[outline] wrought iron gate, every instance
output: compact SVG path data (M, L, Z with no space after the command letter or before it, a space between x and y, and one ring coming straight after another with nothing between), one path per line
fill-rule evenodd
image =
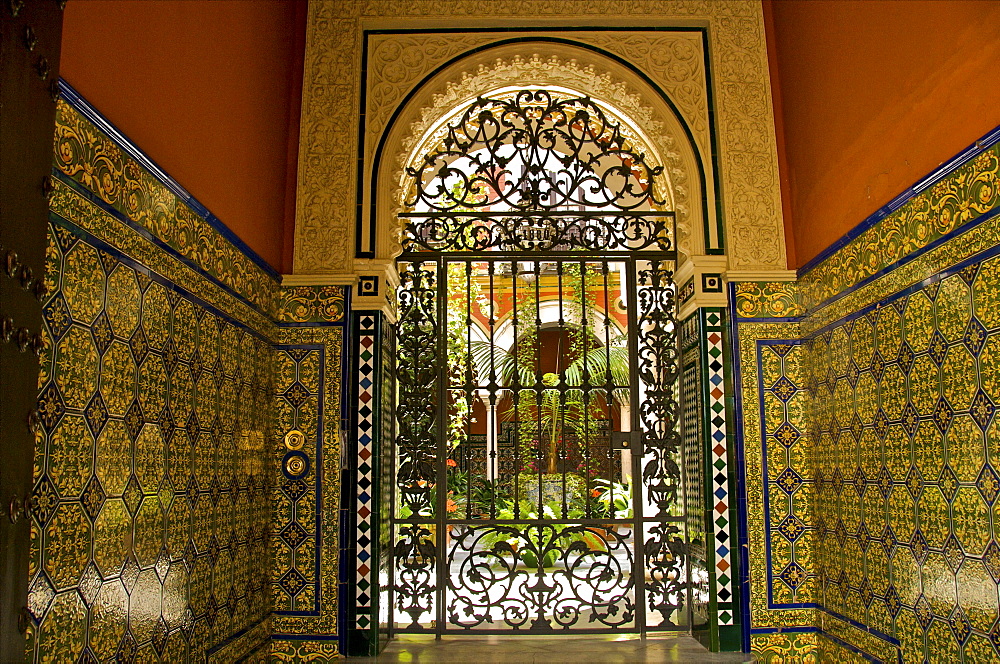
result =
M688 629L690 602L678 427L673 216L659 196L661 168L649 164L626 129L591 100L539 89L479 98L458 120L442 128L440 144L410 174L403 256L399 258L396 465L394 482L391 623L396 631L635 631Z

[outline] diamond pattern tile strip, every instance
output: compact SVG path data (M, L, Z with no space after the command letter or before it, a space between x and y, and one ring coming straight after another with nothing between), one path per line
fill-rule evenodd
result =
M357 490L356 510L357 514L356 550L359 563L356 572L356 588L366 589L371 587L372 571L366 562L372 559L372 540L367 534L371 529L372 500L369 489L374 481L371 459L374 454L372 432L374 428L374 416L371 404L374 397L375 345L375 317L363 315L360 320L360 333L358 339L358 411L357 442L358 458L356 482ZM370 627L371 595L364 591L357 594L355 628L364 630Z
M725 372L721 314L710 310L705 315L705 343L707 350L708 403L711 413L709 420L709 434L711 442L711 463L714 471L713 476L712 494L714 498L713 515L713 532L715 544L715 591L719 625L733 625L735 610L733 604L731 541L728 487L728 456L725 399Z

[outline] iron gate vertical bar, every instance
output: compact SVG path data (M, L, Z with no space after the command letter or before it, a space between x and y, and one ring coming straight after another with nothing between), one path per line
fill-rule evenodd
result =
M541 313L540 285L541 273L541 264L537 259L534 264L535 304L536 318L534 356L535 392L535 413L537 421L537 439L535 447L535 453L538 478L538 508L536 514L540 517L543 513L543 490L542 424L543 386L541 372L541 354L537 339L542 326Z
M592 518L592 506L591 493L592 489L590 451L591 434L590 425L590 377L588 365L588 296L586 278L586 260L580 260L580 266L581 304L582 350L584 360L581 384L584 413L583 442L584 449L582 451L586 468L585 477L585 518Z
M445 624L448 576L447 525L446 510L447 490L447 467L444 460L447 447L447 367L447 321L448 267L446 258L442 255L436 260L437 268L437 368L436 366L438 400L436 428L437 440L435 497L436 501L435 509L437 565L437 577L435 635L436 639L440 639L444 632Z
M472 260L465 260L464 269L466 280L465 300L466 306L464 321L466 329L466 341L464 374L465 380L465 395L468 417L471 421L472 412L477 394L473 387L474 374L473 369L472 342L472 316L471 312L472 302ZM471 433L470 431L462 441L463 455L463 464L466 474L466 505L465 514L467 519L471 517L473 479L475 475L472 466L469 444Z
M520 456L521 442L520 433L521 429L520 418L521 414L519 405L521 393L519 343L517 288L518 270L518 261L512 261L512 323L513 337L512 352L513 410L514 415L513 419L512 434L514 438L513 451L514 456L513 491L514 519L520 518L520 475L522 471L522 462ZM494 495L499 485L499 481L495 480L493 491Z
M611 342L610 331L613 302L611 300L609 290L609 260L603 259L601 265L605 315L604 319L605 379L605 398L608 414L608 436L607 457L609 480L609 517L616 518L615 501L615 456L622 457L612 444L613 415L615 404L615 379L612 371L611 356ZM619 416L619 426L622 426L621 416Z
M639 432L639 436L632 435L630 444L633 499L634 542L635 558L633 576L635 581L637 567L639 579L634 582L636 601L636 629L642 638L646 638L646 604L645 599L646 565L644 545L643 500L642 492L644 488L641 465L645 444L640 417L639 388L639 378L638 318L637 314L638 300L637 275L638 263L635 257L625 258L627 283L619 286L625 287L627 296L628 336L630 384L630 431Z
M559 418L558 430L560 434L561 451L557 451L555 445L551 451L558 461L554 462L550 458L549 463L561 476L561 482L562 500L560 518L564 519L568 518L566 464L568 455L567 440L565 429L565 405L567 401L566 382L564 372L560 370L561 351L557 351L555 369L558 380L558 391L557 395ZM557 267L559 319L558 324L559 335L557 348L561 348L563 337L569 338L564 316L564 300L563 285L564 261L558 261ZM555 421L555 415L553 411L550 429L553 433L556 428ZM562 469L560 473L558 460L562 462ZM544 516L540 511L539 518L543 520Z
M488 386L487 420L486 439L485 472L487 479L491 474L496 478L498 441L495 432L497 425L497 411L498 401L497 396L499 384L497 379L495 334L496 330L496 304L495 281L496 263L493 259L488 262L489 299L489 316L488 320L489 330L490 356L490 378ZM496 497L495 492L491 495L490 510L490 519L494 521L497 517Z

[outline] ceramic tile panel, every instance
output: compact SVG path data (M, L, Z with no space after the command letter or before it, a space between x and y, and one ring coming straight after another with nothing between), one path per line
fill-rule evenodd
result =
M711 528L714 541L715 595L717 599L717 618L719 627L733 625L736 621L737 608L735 602L734 573L734 557L733 500L730 493L731 473L726 401L727 383L724 335L724 314L722 309L703 309L701 313L705 359L705 380L703 400L707 406L708 432L707 440L711 499Z
M330 663L342 660L336 639L321 641L309 637L297 638L289 636L275 637L271 642L271 657L270 662L308 662L318 664Z
M73 210L55 207L48 251L47 279L52 291L44 305L48 346L40 381L41 428L36 456L29 608L35 625L29 647L32 659L57 661L95 660L230 661L260 646L269 628L270 602L259 569L266 567L271 469L263 454L273 431L271 339L162 274L151 270L115 244L113 231L98 238L74 223ZM119 221L108 217L108 231Z
M806 631L799 631L794 627L786 630L751 634L751 647L756 661L780 664L785 662L806 663L810 664L820 661L844 661L839 659L820 660L817 655L820 639L818 634L810 628Z
M376 314L359 316L357 344L358 362L357 379L358 383L357 422L357 439L356 508L357 567L355 575L356 592L355 605L355 627L360 630L371 628L372 620L373 568L377 571L372 555L374 549L373 544L372 514L376 504L374 499L375 429L379 415L376 411L376 351L378 342L376 334Z
M733 284L731 292L736 350L734 361L744 416L740 425L746 507L743 526L749 550L750 642L757 657L813 657L824 661L985 662L1000 659L1000 547L998 540L997 402L993 347L1000 349L1000 320L997 316L1000 220L997 192L998 146L983 144L980 152L832 253L795 284ZM801 597L787 597L790 585L781 572L790 560L803 569L794 572L813 588ZM807 559L799 560L798 543L811 540Z
M180 197L161 173L148 172L116 130L112 139L97 127L111 127L81 99L59 105L44 309L47 341L40 382L40 426L36 456L29 607L32 619L28 658L39 661L279 661L297 651L338 656L339 481L323 482L340 472L341 390L346 290L337 286L281 288L276 279L191 200ZM309 432L293 450L284 441L291 429Z
M47 345L40 380L40 427L36 457L29 606L34 627L29 644L29 658L55 661L142 660L227 662L267 651L271 604L259 570L267 567L272 469L264 452L273 434L271 345L275 329L267 300L278 284L247 257L212 263L154 234L168 209L203 238L217 238L218 252L238 251L188 209L95 127L75 108L60 100L46 280L50 292L44 304Z
M732 315L744 319L776 319L801 317L805 311L798 286L795 282L740 282L733 284L734 295L731 307Z
M808 430L804 419L806 403L798 322L781 316L768 318L759 313L787 313L787 307L777 308L772 304L747 302L747 309L734 306L730 309L756 314L750 319L732 319L733 367L737 406L736 446L740 477L739 498L745 500L739 534L746 570L741 580L744 641L760 658L815 651L816 613L815 595L817 584L811 569L812 551L809 508L810 474L808 466ZM742 292L755 292L766 298L773 292L789 294L793 292L786 284L756 284ZM741 284L731 284L730 301L736 300Z
M305 286L283 287L280 292L277 316L282 323L289 324L318 323L333 323L343 321L345 313L345 290L342 286L329 285L327 286Z
M342 431L341 390L343 374L344 315L335 323L321 321L303 324L281 319L275 352L276 440L271 452L276 463L275 497L272 514L275 558L271 561L275 603L272 619L271 661L295 661L296 652L328 653L334 659L339 651L339 603L340 529L339 516ZM301 448L294 438L286 443L289 432L303 432ZM315 320L323 317L322 310L309 312L306 317ZM343 288L335 299L344 302ZM322 299L315 299L315 306L322 306Z
M347 452L352 458L350 474L352 487L351 555L354 559L341 574L350 582L349 626L346 631L346 653L350 655L374 655L387 627L389 582L388 575L391 538L390 519L392 488L394 401L394 330L379 311L353 311L354 376L354 446Z
M873 656L894 658L897 647L904 662L945 656L952 661L989 661L1000 656L997 591L1000 576L997 522L998 476L995 414L1000 388L994 379L994 348L1000 349L1000 320L994 320L997 294L990 275L1000 268L999 246L985 255L943 271L917 289L891 294L869 312L840 321L809 340L810 367L814 396L810 419L816 431L814 458L819 490L815 512L818 546L817 571L823 581L823 607L846 620L842 640Z
M700 522L691 531L702 535L695 543L705 549L703 562L706 566L707 583L696 586L695 594L704 592L707 611L713 612L715 620L709 627L709 644L726 649L739 649L739 613L737 604L735 555L736 539L731 489L733 467L730 461L731 452L727 423L727 356L724 330L725 310L720 308L701 308L681 323L682 373L681 379L683 432L688 490L688 510L694 509ZM695 493L700 497L695 502L689 497Z
M745 443L760 446L766 481L762 483L767 571L768 608L797 608L814 604L816 596L816 580L812 562L814 547L811 506L814 483L809 462L810 435L805 430L808 399L803 372L803 356L800 340L769 339L756 341L757 398L762 405L760 439Z
M278 472L273 498L274 525L272 578L273 606L275 613L285 616L310 616L319 613L321 552L320 547L323 537L322 509L324 485L322 481L322 469L317 467L317 461L322 458L326 442L321 427L321 419L325 403L323 375L327 359L324 346L316 344L277 345L275 372L275 407L277 438L273 455Z

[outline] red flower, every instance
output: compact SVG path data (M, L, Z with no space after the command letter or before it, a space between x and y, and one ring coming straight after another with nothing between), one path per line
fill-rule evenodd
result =
M452 467L457 467L458 463L454 460L449 458L446 462L447 466Z

